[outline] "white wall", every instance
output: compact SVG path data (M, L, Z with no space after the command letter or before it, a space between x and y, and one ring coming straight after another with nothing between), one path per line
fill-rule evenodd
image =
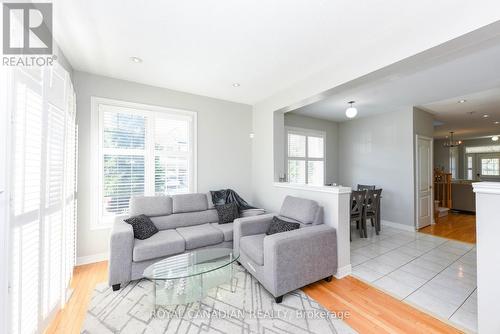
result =
M414 226L413 153L413 112L412 107L398 112L380 114L375 116L362 118L340 123L339 128L339 180L342 185L355 187L359 184L372 184L383 189L381 204L381 219L394 223Z
M75 71L74 78L77 100L77 119L79 130L78 229L77 256L83 261L97 259L94 256L106 253L108 249L109 230L91 230L91 218L89 214L92 200L100 200L95 197L95 190L90 188L90 155L93 149L90 145L90 105L91 96L95 96L120 100L196 111L198 118L198 183L198 191L202 192L223 188L233 188L244 198L251 199L251 150L252 144L249 136L251 132L252 112L251 106L150 86Z
M289 112L284 114L284 125L286 126L309 129L325 132L326 136L325 141L326 152L325 150L325 184L338 182L338 123L321 119L300 115ZM285 153L286 151L286 138L285 140ZM286 167L286 161L284 161L285 165Z

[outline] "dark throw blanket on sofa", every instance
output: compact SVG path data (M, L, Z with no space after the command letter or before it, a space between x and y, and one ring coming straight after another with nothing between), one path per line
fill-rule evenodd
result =
M255 207L251 206L232 189L223 189L216 191L210 191L212 199L214 205L221 205L231 203L236 203L240 212L243 210L256 209Z

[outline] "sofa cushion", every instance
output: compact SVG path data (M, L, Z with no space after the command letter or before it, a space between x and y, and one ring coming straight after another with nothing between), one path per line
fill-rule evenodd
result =
M143 214L150 217L169 215L172 214L172 198L169 196L135 196L130 198L130 203L129 212L130 216L133 216Z
M148 216L142 214L140 215L131 217L124 220L128 224L132 225L134 236L137 239L144 240L149 238L158 232L157 228Z
M224 237L224 241L232 241L233 239L233 227L234 223L227 223L223 224L215 223L210 224L215 228L219 230L223 233Z
M256 234L258 235L253 235L242 237L240 240L240 250L244 252L250 259L260 266L264 265L264 238L267 236L264 234Z
M176 230L182 237L185 241L186 245L186 249L194 249L206 246L217 244L223 242L224 236L222 232L209 224L203 224L194 226L177 228Z
M205 195L207 196L208 208L209 209L214 209L215 207L215 205L214 205L212 197L211 192L209 192Z
M174 229L180 227L184 227L203 224L210 223L218 222L218 215L215 209L202 211L194 212L179 213L166 216L154 217L150 218L159 230L170 229Z
M219 224L223 224L232 222L236 219L240 217L238 207L236 203L232 202L233 203L229 203L221 205L216 205L215 208L218 214L219 220Z
M174 230L163 230L165 231L160 231L151 237L145 240L135 240L133 251L133 261L137 262L161 257L165 257L171 255L181 253L185 251L185 240Z
M286 217L294 219L305 224L313 224L318 217L318 213L319 207L318 203L312 200L290 196L287 196L283 203L280 211L280 215Z
M184 194L176 195L172 196L173 208L173 213L194 212L199 211L203 211L208 209L207 195L203 193L195 193L191 194Z

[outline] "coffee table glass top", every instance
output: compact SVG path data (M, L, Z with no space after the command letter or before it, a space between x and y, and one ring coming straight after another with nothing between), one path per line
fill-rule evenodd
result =
M211 248L209 249L197 250L174 256L161 260L151 265L144 270L143 276L148 279L153 280L171 280L189 277L199 275L223 268L230 265L238 259L239 255L235 256L232 249L226 248Z

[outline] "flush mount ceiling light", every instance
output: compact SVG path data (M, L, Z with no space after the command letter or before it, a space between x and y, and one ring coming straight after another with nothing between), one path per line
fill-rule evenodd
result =
M454 138L454 132L450 132L450 136L448 138L447 136L448 140L442 145L445 147L450 147L448 148L455 147L456 147L462 144L462 141L455 141Z
M492 141L498 141L499 140L499 136L495 136L497 135L493 136L492 139L491 137Z
M489 116L488 114L485 114L481 117L486 118L490 117Z
M130 57L130 60L135 63L141 63L142 61L142 59L138 57L132 56L134 57Z
M355 118L358 112L356 108L352 105L356 102L355 101L351 101L347 103L351 104L349 105L351 106L347 108L345 112L346 117L350 119Z
M461 104L466 102L466 100L464 99L462 99L457 102Z
M240 83L233 83L232 86L235 87L240 87L241 86Z

